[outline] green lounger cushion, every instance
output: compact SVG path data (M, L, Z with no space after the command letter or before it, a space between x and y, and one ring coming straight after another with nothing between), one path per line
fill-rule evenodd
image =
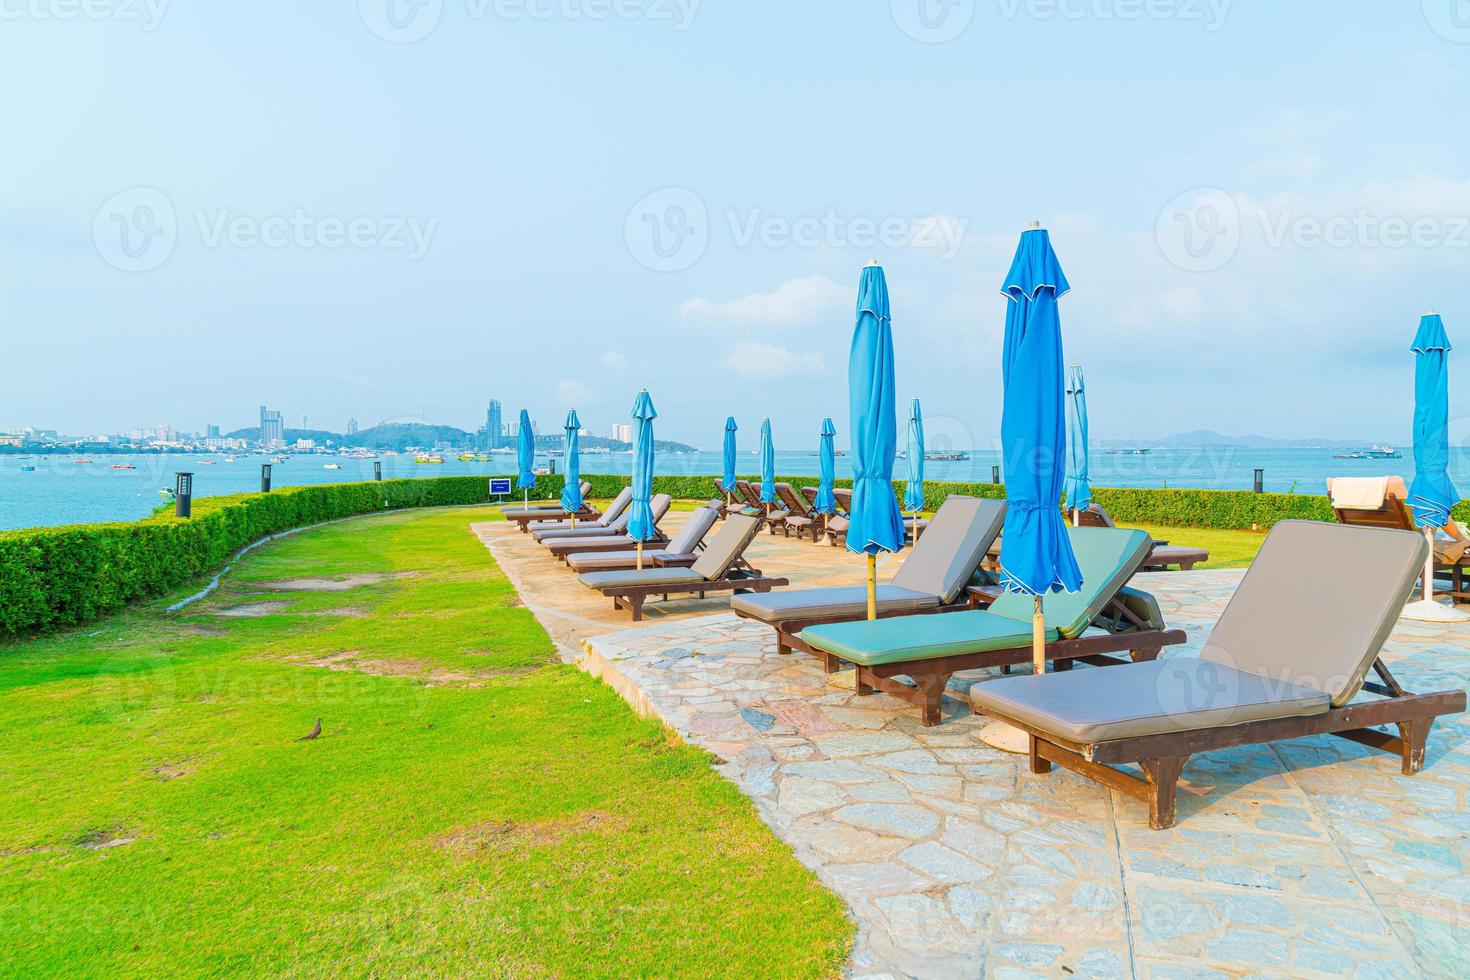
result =
M1030 643L1033 597L1008 593L997 599L988 610L946 613L872 621L861 621L810 627L799 635L812 648L838 655L849 662L871 666L1007 649ZM1151 539L1143 531L1106 528L1068 528L1083 577L1083 588L1077 593L1051 593L1044 597L1045 642L1080 636L1140 566L1151 549Z
M1077 593L1053 592L1044 596L1044 613L1047 627L1057 630L1062 637L1071 639L1080 635L1143 564L1152 547L1152 540L1144 531L1126 529L1078 527L1067 529L1083 578L1082 588ZM1033 611L1033 596L1011 593L1000 596L989 608L990 613L1030 623Z
M872 667L890 664L935 659L953 655L995 651L1027 646L1032 640L1031 624L979 610L838 623L809 627L800 634L801 639L813 648L834 654L852 663ZM1060 638L1054 628L1045 633L1046 643Z
M636 569L617 571L590 572L582 574L578 577L584 585L595 589L647 585L684 585L706 581L703 577L688 568L655 568L645 567L641 571Z
M1275 680L1198 658L1180 656L1158 661L1036 675L1006 677L975 684L969 695L978 710L1014 719L1048 735L1083 744L1124 738L1230 726L1261 720L1313 715L1327 711L1332 698L1324 691Z

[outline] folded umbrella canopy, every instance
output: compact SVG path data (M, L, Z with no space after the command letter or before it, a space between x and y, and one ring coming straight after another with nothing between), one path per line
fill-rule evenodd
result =
M848 550L868 556L868 619L876 619L876 553L898 551L904 546L902 517L892 483L896 441L895 369L888 291L882 268L874 261L861 272L855 323L849 358L849 392L851 445L854 461L854 488L846 541Z
M536 477L534 473L534 435L528 411L523 409L519 413L517 450L518 474L516 488L523 490L523 503L528 502L529 490L536 485Z
M726 504L730 504L730 495L736 488L737 477L736 472L737 445L736 440L737 425L733 416L726 419L723 440L723 473L721 483L721 487L727 494Z
M560 499L561 508L571 515L572 526L575 527L576 514L584 505L580 484L579 438L580 422L575 409L570 409L565 421L564 458L565 484Z
M1008 505L1002 533L1001 581L1008 591L1034 595L1033 634L1033 666L1037 673L1045 672L1042 595L1053 590L1078 591L1083 581L1060 511L1066 448L1063 359L1058 300L1070 289L1045 230L1034 227L1022 234L1012 266L1001 288L1008 301L1004 337L1002 446Z
M924 499L924 455L925 449L922 416L919 398L913 398L912 403L907 435L906 459L908 476L903 507L917 518L918 512L923 509Z
M1082 367L1074 364L1069 368L1066 393L1068 410L1068 473L1066 483L1066 496L1069 508L1074 514L1074 524L1078 519L1075 514L1090 507L1088 423Z
M1411 349L1415 355L1415 406L1413 422L1413 449L1415 476L1409 489L1407 502L1420 526L1424 528L1431 550L1423 576L1423 600L1406 607L1405 614L1414 619L1447 620L1463 618L1453 607L1442 607L1433 602L1434 531L1450 524L1452 507L1459 502L1459 495L1447 472L1449 457L1448 420L1449 416L1447 356L1452 348L1440 316L1430 311L1421 318Z
M631 486L632 494L627 534L636 542L637 568L641 570L643 543L655 536L656 530L650 504L654 459L653 420L658 416L645 388L638 395L631 413L636 427Z
M767 417L763 422L760 431L760 450L761 480L759 497L760 501L769 505L775 503L778 498L775 486L775 472L774 451L770 421Z
M836 509L835 486L835 454L834 439L836 431L831 418L823 418L819 439L819 457L820 477L818 490L813 506L814 511L819 514L828 515L834 514Z

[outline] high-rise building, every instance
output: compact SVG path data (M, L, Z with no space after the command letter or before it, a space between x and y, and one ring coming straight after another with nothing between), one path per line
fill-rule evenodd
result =
M220 427L214 424L211 424L206 426L206 438L218 438L221 436Z
M348 419L347 434L349 436L355 436L359 430L358 420L354 417Z
M488 451L499 448L504 444L503 437L504 429L503 425L502 406L498 400L492 399L488 402L484 426L477 431L477 443L479 449Z
M282 413L278 411L269 411L263 404L260 408L260 441L267 446L278 447L284 445L284 427Z
M611 428L611 438L616 441L627 443L631 443L633 439L633 429L631 424L621 423L614 423Z

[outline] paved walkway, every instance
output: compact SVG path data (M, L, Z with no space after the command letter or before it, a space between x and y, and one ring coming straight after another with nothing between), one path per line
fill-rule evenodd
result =
M976 739L982 719L969 714L962 682L941 726L923 729L914 708L885 695L857 698L851 690L830 686L815 659L776 656L770 632L730 615L719 600L675 604L660 621L632 628L541 552L485 526L478 529L561 643L580 643L584 668L606 679L639 710L656 716L719 758L719 769L751 796L764 820L845 900L860 928L851 971L854 975L1044 977L1463 976L1470 945L1469 749L1463 717L1436 725L1425 772L1402 778L1396 758L1326 736L1193 758L1180 788L1179 826L1166 832L1149 831L1143 805L1059 769L1043 777ZM1402 622L1384 652L1400 680L1412 689L1465 687L1470 668L1470 633ZM1240 571L1139 575L1134 583L1156 593L1171 624L1189 629L1193 648L1224 606ZM799 581L861 581L856 559L763 537L757 562Z

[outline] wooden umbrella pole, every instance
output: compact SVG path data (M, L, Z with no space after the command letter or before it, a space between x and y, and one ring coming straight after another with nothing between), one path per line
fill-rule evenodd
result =
M867 616L868 620L876 620L877 616L876 597L876 554L870 552L867 556L867 585L868 595Z
M1423 576L1423 593L1425 602L1431 602L1433 593L1433 579L1434 557L1433 549L1434 541L1434 529L1427 525L1424 530L1429 548L1429 552L1426 558Z
M641 539L636 544L636 566L639 571L641 571L643 566L643 543Z
M1033 669L1034 674L1046 674L1046 664L1044 648L1044 635L1045 631L1043 597L1039 594L1034 597L1033 621L1032 625Z

